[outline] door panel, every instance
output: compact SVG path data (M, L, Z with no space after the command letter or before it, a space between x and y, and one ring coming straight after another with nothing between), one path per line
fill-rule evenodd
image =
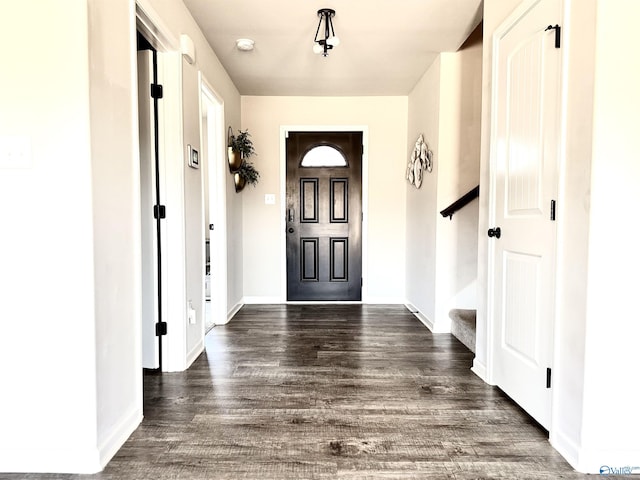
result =
M507 216L528 215L542 215L541 195L542 177L544 169L544 162L541 141L542 129L541 114L543 107L543 92L542 77L544 65L544 35L539 34L528 39L515 49L508 60L508 104L506 132L508 145L507 166L506 202Z
M301 238L301 281L319 281L319 268L318 263L319 251L318 247L319 239L315 238Z
M362 219L361 192L362 132L289 132L287 143L287 299L295 301L310 300L324 301L347 300L361 300L361 223ZM309 151L320 154L320 159L314 155L314 165L323 164L321 156L328 153L327 163L333 165L337 163L331 153L339 152L338 157L346 159L346 166L302 166L302 160Z
M318 188L319 178L305 178L300 179L301 201L301 205L300 210L302 215L301 222L306 223L314 223L318 222L318 204L319 200L318 195Z
M504 252L503 283L506 287L504 298L504 319L508 320L503 323L502 342L503 348L508 350L510 354L516 356L522 361L535 368L538 362L539 340L536 334L540 327L538 300L540 293L542 256L528 255L512 252ZM524 291L527 295L521 295Z
M495 194L495 226L500 228L503 235L490 241L493 248L493 303L491 320L493 324L493 376L495 383L542 425L549 429L551 414L551 391L547 387L547 371L552 361L556 224L550 217L551 200L555 198L557 187L557 157L558 97L560 89L560 50L555 48L555 31L545 31L546 25L559 23L561 16L561 3L554 0L540 0L513 24L499 40L497 57L495 139L492 145L493 165L495 169L495 183L492 187Z
M331 268L330 275L330 281L348 281L348 264L349 260L348 255L348 238L330 238L330 264Z
M348 178L338 179L334 179L332 178L330 182L330 222L333 223L348 222Z

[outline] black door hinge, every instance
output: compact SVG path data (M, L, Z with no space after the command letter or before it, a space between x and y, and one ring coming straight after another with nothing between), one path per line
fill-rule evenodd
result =
M156 336L162 336L167 335L167 323L165 322L158 322L155 324Z
M550 220L552 221L556 221L556 202L555 200L551 200L550 211Z
M551 388L551 368L547 368L546 373L546 387L547 389Z
M162 205L154 205L154 218L156 219L160 218L161 219L165 219L166 217L166 206Z
M151 97L155 99L162 99L163 97L163 86L159 84L152 84L151 83L150 88Z
M554 26L550 25L544 30L546 31L551 30L555 30L555 48L557 49L561 48L561 27L557 24Z

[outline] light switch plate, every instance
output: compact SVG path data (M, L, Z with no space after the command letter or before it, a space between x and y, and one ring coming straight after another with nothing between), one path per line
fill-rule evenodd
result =
M275 194L265 194L265 205L275 205Z
M29 137L17 135L18 136L0 136L0 168L5 169L19 169L30 168L32 163L31 148L31 142Z

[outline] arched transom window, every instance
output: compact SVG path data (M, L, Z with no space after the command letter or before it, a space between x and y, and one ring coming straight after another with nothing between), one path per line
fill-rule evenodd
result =
M301 167L347 167L347 161L343 154L337 149L331 146L322 145L311 148L304 156L301 163Z

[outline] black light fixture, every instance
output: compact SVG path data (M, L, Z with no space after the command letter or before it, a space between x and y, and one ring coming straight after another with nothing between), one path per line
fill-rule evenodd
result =
M313 52L317 54L321 54L325 57L328 56L328 51L340 43L339 39L335 34L332 19L335 15L335 10L326 8L318 10L317 14L320 18L314 41ZM319 39L320 29L324 21L324 29L323 36Z

